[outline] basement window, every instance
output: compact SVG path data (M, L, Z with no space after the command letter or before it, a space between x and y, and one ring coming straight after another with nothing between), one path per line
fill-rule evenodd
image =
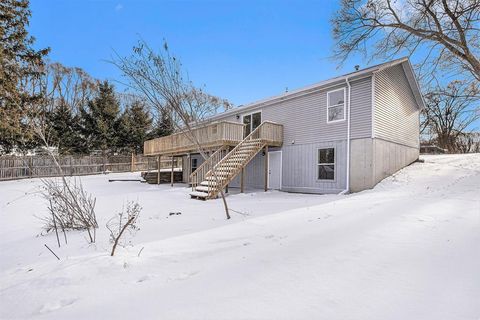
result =
M318 149L318 180L335 180L335 148L325 148L323 149Z
M327 92L327 123L341 121L345 120L345 88Z

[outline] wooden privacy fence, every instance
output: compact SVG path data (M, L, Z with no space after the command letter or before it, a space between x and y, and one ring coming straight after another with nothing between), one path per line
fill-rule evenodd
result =
M123 156L110 156L106 157L98 156L58 156L57 160L61 167L64 175L71 176L97 174L109 172L150 171L158 169L157 157L146 157L142 155ZM59 176L60 174L51 156L0 156L0 181L5 180L12 180L26 178ZM166 158L161 160L161 168L172 168L172 158ZM181 167L181 158L174 158L174 167Z

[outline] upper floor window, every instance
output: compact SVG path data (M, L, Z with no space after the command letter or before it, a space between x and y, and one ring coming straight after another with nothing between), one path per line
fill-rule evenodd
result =
M327 122L332 122L341 121L345 120L345 88L327 92Z

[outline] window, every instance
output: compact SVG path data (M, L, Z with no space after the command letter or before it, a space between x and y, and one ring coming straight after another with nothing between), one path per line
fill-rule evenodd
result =
M327 122L333 122L345 120L345 89L343 88L338 90L327 92Z
M256 129L261 123L261 112L255 112L257 113L250 114L243 116L243 122L245 125L245 136L249 135L252 131Z
M198 167L198 159L196 158L191 158L191 172L194 172Z
M324 149L318 149L318 180L335 180L335 148L326 148Z
M214 125L210 128L213 128L211 129L212 135L218 134L217 133L217 125Z

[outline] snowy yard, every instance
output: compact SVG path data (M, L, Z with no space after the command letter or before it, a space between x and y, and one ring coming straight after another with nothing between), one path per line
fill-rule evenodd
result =
M84 233L69 233L68 245L57 248L55 234L40 235L42 224L38 217L46 215L46 204L38 193L39 179L0 182L0 319L354 319L480 319L480 154L468 155L423 156L425 163L416 163L380 183L375 189L347 196L335 195L310 195L275 192L232 193L228 199L233 219L225 220L221 199L203 202L189 199L188 188L150 185L133 182L107 182L110 178L136 177L140 174L117 174L82 177L85 188L97 196L97 216L100 224L95 245L88 245ZM105 224L128 200L138 200L143 208L139 220L140 229L132 240L132 246L119 248L115 257L109 257L110 246ZM49 245L61 257L59 262L43 245ZM169 212L182 212L170 217Z

